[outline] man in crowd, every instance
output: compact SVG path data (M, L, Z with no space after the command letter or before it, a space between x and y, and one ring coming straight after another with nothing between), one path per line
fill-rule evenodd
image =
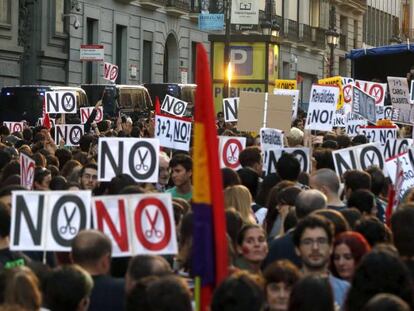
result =
M346 208L346 206L341 200L339 195L340 183L339 179L336 173L330 169L324 168L325 169L320 169L316 171L311 175L310 180L310 187L318 190L322 192L326 196L327 200L327 207L335 210L340 211Z
M94 163L88 163L81 169L80 174L81 188L85 190L94 190L99 187L98 177L97 174L97 165Z
M323 277L328 277L334 294L335 302L342 308L349 287L349 283L332 276L329 272L329 267L330 259L333 249L334 230L333 225L329 220L317 215L310 215L299 221L293 234L293 239L295 246L295 251L302 261L302 270L305 276L308 275L315 275Z
M192 159L189 155L183 154L174 155L169 164L171 171L171 177L174 184L174 187L167 190L166 192L171 194L173 198L182 198L188 201L192 199Z
M159 167L158 182L156 185L157 190L161 191L159 192L164 192L167 188L170 176L170 169L169 167L170 159L166 153L164 152L160 152L159 157Z

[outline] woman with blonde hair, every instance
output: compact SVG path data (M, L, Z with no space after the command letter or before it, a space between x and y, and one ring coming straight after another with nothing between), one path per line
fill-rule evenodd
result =
M236 209L241 215L243 220L246 224L256 224L257 222L254 215L252 208L251 209L252 203L252 197L248 188L242 185L236 185L227 188L224 190L224 194L225 208L226 210L232 207Z

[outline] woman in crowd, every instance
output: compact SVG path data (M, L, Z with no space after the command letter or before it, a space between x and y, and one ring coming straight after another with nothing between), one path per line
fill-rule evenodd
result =
M236 185L228 187L224 190L224 194L225 208L228 209L234 207L242 216L243 220L246 224L248 223L253 224L257 223L253 213L252 207L252 197L248 188L242 185Z
M268 252L268 246L265 233L263 229L260 225L254 224L248 224L243 227L240 231L238 235L237 242L237 249L238 257L235 261L234 265L239 268L243 270L247 270L253 273L260 274L261 272L260 268L263 261L266 257Z
M347 231L342 233L337 236L334 242L334 250L331 259L331 270L334 275L343 279L349 282L352 280L354 273L355 269L362 257L364 255L369 252L371 248L365 238L361 234L356 232Z
M297 267L288 260L279 260L281 261L276 261L269 265L265 270L263 274L265 281L265 292L267 304L267 311L287 311L289 303L289 298L292 288L300 278L301 274Z

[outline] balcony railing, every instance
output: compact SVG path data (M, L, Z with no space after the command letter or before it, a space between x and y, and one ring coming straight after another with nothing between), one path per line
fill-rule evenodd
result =
M164 7L166 5L167 1L168 0L138 0L137 2L143 7L150 10L155 10L158 8Z
M300 42L303 44L322 49L326 48L325 47L325 30L321 28L313 27L307 24L300 23L299 25L295 20L285 19L283 20L281 16L276 16L275 18L277 23L281 26L281 36L287 40L295 42Z
M190 2L187 0L167 0L166 8L173 8L187 12L190 12Z

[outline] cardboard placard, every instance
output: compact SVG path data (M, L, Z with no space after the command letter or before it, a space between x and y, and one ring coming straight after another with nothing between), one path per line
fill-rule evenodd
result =
M155 137L159 139L160 146L180 150L189 151L190 146L191 132L191 122L175 118L171 118L166 116L156 115L155 120Z

